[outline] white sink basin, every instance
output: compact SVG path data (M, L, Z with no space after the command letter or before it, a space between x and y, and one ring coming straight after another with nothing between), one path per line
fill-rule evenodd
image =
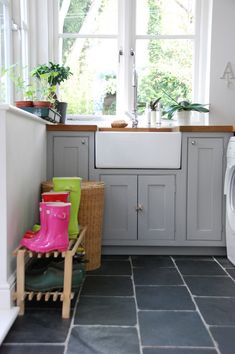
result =
M96 132L96 168L144 168L179 169L181 160L181 132Z

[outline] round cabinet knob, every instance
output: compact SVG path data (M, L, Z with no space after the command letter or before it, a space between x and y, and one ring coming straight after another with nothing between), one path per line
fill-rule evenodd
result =
M143 211L143 205L142 204L138 204L136 208L136 210L137 212L142 211Z
M85 138L84 140L83 138L81 142L84 146L86 143Z
M194 140L192 140L191 143L192 145L196 145L196 141Z

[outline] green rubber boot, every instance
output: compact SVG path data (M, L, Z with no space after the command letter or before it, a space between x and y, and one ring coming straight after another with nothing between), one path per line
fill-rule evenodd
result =
M80 204L81 194L81 178L79 177L54 177L53 180L53 187L54 191L58 192L62 191L66 191L70 192L69 200L71 204L70 215L69 228L68 226L69 239L76 239L79 233L78 217L78 213Z

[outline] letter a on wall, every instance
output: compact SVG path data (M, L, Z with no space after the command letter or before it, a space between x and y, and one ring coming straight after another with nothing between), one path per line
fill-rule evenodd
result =
M227 81L227 86L229 87L232 82L230 81L235 79L235 77L233 71L232 66L230 62L227 63L222 76L220 79L223 79Z

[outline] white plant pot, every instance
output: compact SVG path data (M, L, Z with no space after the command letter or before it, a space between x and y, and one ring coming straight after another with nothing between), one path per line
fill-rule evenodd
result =
M151 111L151 127L155 127L156 125L156 111Z
M178 124L181 125L190 125L191 123L191 111L180 111L176 112L176 119Z

